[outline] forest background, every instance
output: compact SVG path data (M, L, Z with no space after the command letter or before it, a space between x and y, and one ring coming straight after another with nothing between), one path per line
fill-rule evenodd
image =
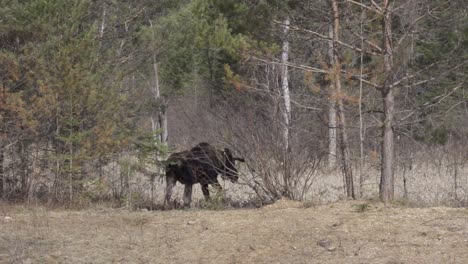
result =
M164 181L162 163L169 153L189 148L204 140L220 147L228 146L248 161L240 167L241 184L226 187L231 204L247 205L252 201L263 203L283 197L321 202L345 198L377 197L385 202L400 201L425 205L445 204L465 207L468 203L468 98L466 85L468 69L468 14L464 1L429 0L383 1L336 0L294 1L175 0L147 1L34 0L26 1L0 0L0 198L6 201L43 203L70 206L86 206L99 202L108 202L115 206L140 206L160 203Z

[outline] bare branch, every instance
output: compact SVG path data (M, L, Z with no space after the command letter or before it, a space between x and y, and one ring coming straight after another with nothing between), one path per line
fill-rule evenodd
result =
M397 50L399 47L403 42L406 38L409 33L412 32L412 29L417 22L418 22L425 17L426 17L427 13L426 13L414 20L408 28L408 29L401 37L397 42L396 46L395 46L394 50Z
M381 89L382 91L383 87L379 85L369 81L365 79L360 77L360 75L354 75L350 77L352 78L352 79L361 81L366 84L375 88L380 91ZM347 74L345 73L347 72L343 71L344 74Z
M354 4L366 9L370 11L372 11L376 13L381 15L383 14L381 9L373 0L372 3L375 7L375 8L368 6L359 2L357 2L353 0L346 0L346 2Z
M382 12L382 10L380 6L376 3L375 2L374 0L371 0L371 2L378 11Z
M356 32L351 29L348 30L352 33L352 34L360 39L363 39L361 40L365 42L364 43L368 44L368 45L381 53L382 52L382 48L380 46L373 42L367 39L362 36L357 34Z
M267 94L273 94L277 97L283 98L283 95L270 91L270 88L269 90L268 85L260 83L256 81L255 80L255 84L259 86L262 86L266 88L265 90L256 88L250 85L243 83L242 86L247 88L252 91L259 92ZM294 100L295 99L290 99L291 102L299 107L306 109L317 111L322 111L323 109L315 107L309 106L307 106Z
M4 151L10 147L16 144L20 139L16 139L16 140L5 146L1 149L0 150L0 151Z
M380 56L383 54L382 53L369 50L362 50L362 49L349 44L345 43L341 41L337 41L337 44L351 49L358 52L361 52L378 56ZM331 41L333 40L329 37L325 35L319 33L315 31L306 29L300 28L296 26L290 26L291 30L300 31L306 32L316 36L324 40ZM276 21L274 22L276 23L280 23L282 22Z
M317 111L321 111L324 109L308 106L304 105L294 100L291 100L291 102L299 107L306 109Z
M428 15L437 20L439 20L441 19L433 14L432 13L432 12L429 8L428 6Z
M437 19L440 20L440 18L434 16L432 13L433 12L439 9L445 5L447 3L445 2L433 8L432 11L428 6L427 8L427 12L422 15L414 20L409 26L408 29L399 40L398 40L394 50L398 49L398 48L402 43L406 37L411 31L412 33L412 29L416 24L418 22L422 19L428 15ZM394 11L400 8L402 7L400 7L393 10Z
M464 83L461 83L455 87L448 92L444 94L437 96L428 101L419 107L416 108L412 110L404 117L399 120L399 121L403 121L407 119L416 113L416 111L430 107L432 107L440 103L455 92L461 87L462 87Z
M444 76L450 73L464 65L468 63L468 60L465 61L449 69L441 74L437 76L432 77L428 79L419 81L410 85L405 87L407 87L414 86L429 82L430 81L436 80L436 79ZM404 81L417 77L419 74L428 69L436 64L437 63L433 63L428 66L414 74L409 76L406 76L397 81L392 84L392 88L399 85Z
M300 69L317 73L329 73L329 71L324 70L312 67L306 65L290 63L291 62L284 63L289 67ZM273 61L261 58L255 57L256 56L251 56L251 58L265 63L282 65L282 63L277 61Z

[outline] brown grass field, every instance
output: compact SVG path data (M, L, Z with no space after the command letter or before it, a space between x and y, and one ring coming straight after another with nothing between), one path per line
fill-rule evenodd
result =
M274 204L258 209L244 209L213 211L196 209L165 211L133 211L110 209L89 209L80 211L48 210L43 208L0 205L0 263L6 263L468 263L468 209L444 208L408 208L396 206L385 207L381 204L364 201L341 202L332 204L315 206L284 200L280 200Z

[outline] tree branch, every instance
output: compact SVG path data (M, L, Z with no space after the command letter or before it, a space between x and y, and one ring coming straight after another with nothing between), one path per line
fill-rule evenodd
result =
M291 63L289 62L288 62L284 64L287 65L289 67L300 69L317 73L329 73L329 71L316 68L305 65ZM281 62L274 61L260 58L253 56L251 56L252 59L266 63L272 64L283 65Z
M345 43L341 41L337 41L337 44L351 49L358 52L361 52L378 56L379 56L383 55L379 52L376 52L368 50L363 50L359 48L349 44ZM316 36L320 38L328 41L332 41L332 39L331 38L327 36L312 30L311 30L300 28L296 26L290 26L290 28L291 30L300 31L306 32ZM282 22L276 21L274 21L275 23L282 24Z
M382 8L376 3L375 2L374 0L371 0L371 2L374 6L379 12L382 12Z
M463 82L461 83L452 89L447 93L437 96L428 101L419 107L416 108L410 111L411 112L404 117L399 120L400 122L405 120L412 116L412 115L416 113L416 111L430 107L431 107L440 103L444 100L451 95L461 87L462 87L464 83Z
M353 0L346 0L346 2L354 4L366 9L370 11L372 11L378 14L383 15L382 10L373 0L372 3L375 8L368 6L359 2L357 2Z
M361 81L366 84L375 88L380 91L381 89L382 91L383 87L367 80L363 78L360 77L360 75L352 75L351 77L352 79ZM347 74L345 73L347 72L343 71L344 74Z
M432 77L428 79L419 81L410 85L410 86L414 86L429 82L435 80L452 72L462 66L468 63L468 60L465 61L449 69L441 74L437 76ZM428 66L414 74L409 76L406 76L397 81L395 81L392 85L392 87L394 87L401 84L402 82L416 77L424 71L435 65L437 63L433 63Z

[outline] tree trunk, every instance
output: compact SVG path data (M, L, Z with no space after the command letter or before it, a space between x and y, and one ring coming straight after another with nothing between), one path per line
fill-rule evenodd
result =
M99 32L99 38L101 39L103 38L106 24L105 25L106 19L106 7L107 6L103 5L103 9L102 20Z
M380 191L380 198L385 204L394 199L394 170L393 166L394 160L394 134L393 130L394 114L395 113L394 106L395 104L392 84L393 78L392 79L393 61L392 38L392 34L391 25L392 27L390 4L390 0L385 0L383 11L384 16L383 21L383 35L384 57L385 80L384 85L381 91L383 101L384 115L382 137L382 148L381 153L382 157Z
M74 156L73 149L73 145L74 144L70 143L70 147L69 152L70 156L69 161L69 176L68 174L69 180L69 200L70 206L72 205L73 197L73 154Z
M294 197L293 196L292 191L292 187L290 165L290 131L291 109L290 97L288 68L287 64L289 59L289 38L290 22L289 17L286 17L283 22L283 38L282 42L281 63L281 88L283 107L279 108L282 112L283 118L283 151L284 159L283 163L284 177L284 182L285 186L283 195L285 195L290 198Z
M364 172L363 174L364 168L364 125L362 109L363 81L363 72L364 64L363 60L364 54L364 46L363 25L364 17L366 13L361 7L360 33L361 41L360 64L360 70L359 93L359 124L360 124L359 128L360 150L360 155L359 178L359 194L361 199L364 195Z
M458 192L457 194L459 185L458 182L458 162L455 162L453 166L454 166L454 176L453 174L454 182L454 195L455 201L458 201Z
M328 163L330 168L334 168L336 166L337 150L337 136L336 103L336 94L334 82L330 82L329 89L329 114L328 112L329 120L328 126L329 136L329 144ZM334 56L333 47L333 43L331 40L329 43L329 61L330 65L333 65ZM329 30L329 36L332 40L333 36L333 27L334 26L330 25Z
M290 21L287 16L283 22L283 38L281 58L281 84L283 99L283 116L284 122L283 133L284 147L285 153L289 153L290 148L289 137L289 133L291 113L290 93L289 88L288 79L289 81L288 72L288 66L287 66L289 54L289 42L288 38Z
M157 138L162 145L166 145L168 136L167 126L166 103L162 98L160 92L159 82L158 67L155 54L153 57L154 83L152 89L153 94L155 102L159 105L157 110L156 117L157 118L151 117L152 127L154 133L158 132ZM152 211L152 205L154 202L154 180L156 175L151 175L150 181L151 187L150 189L151 193L151 204L150 208ZM158 163L159 174L163 175L164 171L162 166L159 166L159 164L165 157L162 156L162 153L158 153L156 158Z
M343 95L341 84L341 63L339 53L339 48L338 44L339 40L339 31L340 27L339 20L339 14L338 5L336 0L332 0L331 3L332 7L333 19L333 61L334 65L333 70L334 76L333 80L335 88L337 94L338 112L339 120L340 142L340 148L342 152L342 167L344 175L345 180L346 194L348 198L355 199L355 195L354 190L352 169L350 159L349 144L348 140L346 119L344 110Z
M160 88L159 83L159 73L157 61L156 54L153 54L153 63L154 79L154 83L152 89L152 91L155 101L159 104L156 121L152 116L151 120L153 127L153 131L159 128L160 132L158 138L163 145L167 145L168 136L167 113L166 115L167 107L167 103L161 96ZM153 25L150 19L149 21L151 28L153 28ZM156 39L155 35L153 29L153 39ZM162 158L161 156L157 158Z
M0 199L3 199L4 197L5 190L4 189L5 176L4 173L4 152L3 145L4 144L0 145L0 182Z
M152 90L154 97L155 101L159 104L159 108L158 108L156 120L152 117L153 131L160 130L159 132L158 138L161 143L165 145L167 142L168 135L167 126L167 119L166 110L167 106L165 101L163 99L160 94L158 67L155 56L153 59L154 80L154 84Z
M29 181L30 183L29 174L29 169L27 147L25 142L20 142L18 145L18 151L20 161L19 168L20 172L21 194L23 201L27 201L29 190Z
M58 199L59 186L61 185L61 166L59 158L59 144L57 143L60 133L59 111L59 109L57 106L55 114L55 123L56 129L54 138L55 138L51 143L53 148L55 151L55 169L54 182L52 188L53 197L49 194L48 200L48 204L50 204ZM56 98L55 98L58 102L58 94L55 94Z

